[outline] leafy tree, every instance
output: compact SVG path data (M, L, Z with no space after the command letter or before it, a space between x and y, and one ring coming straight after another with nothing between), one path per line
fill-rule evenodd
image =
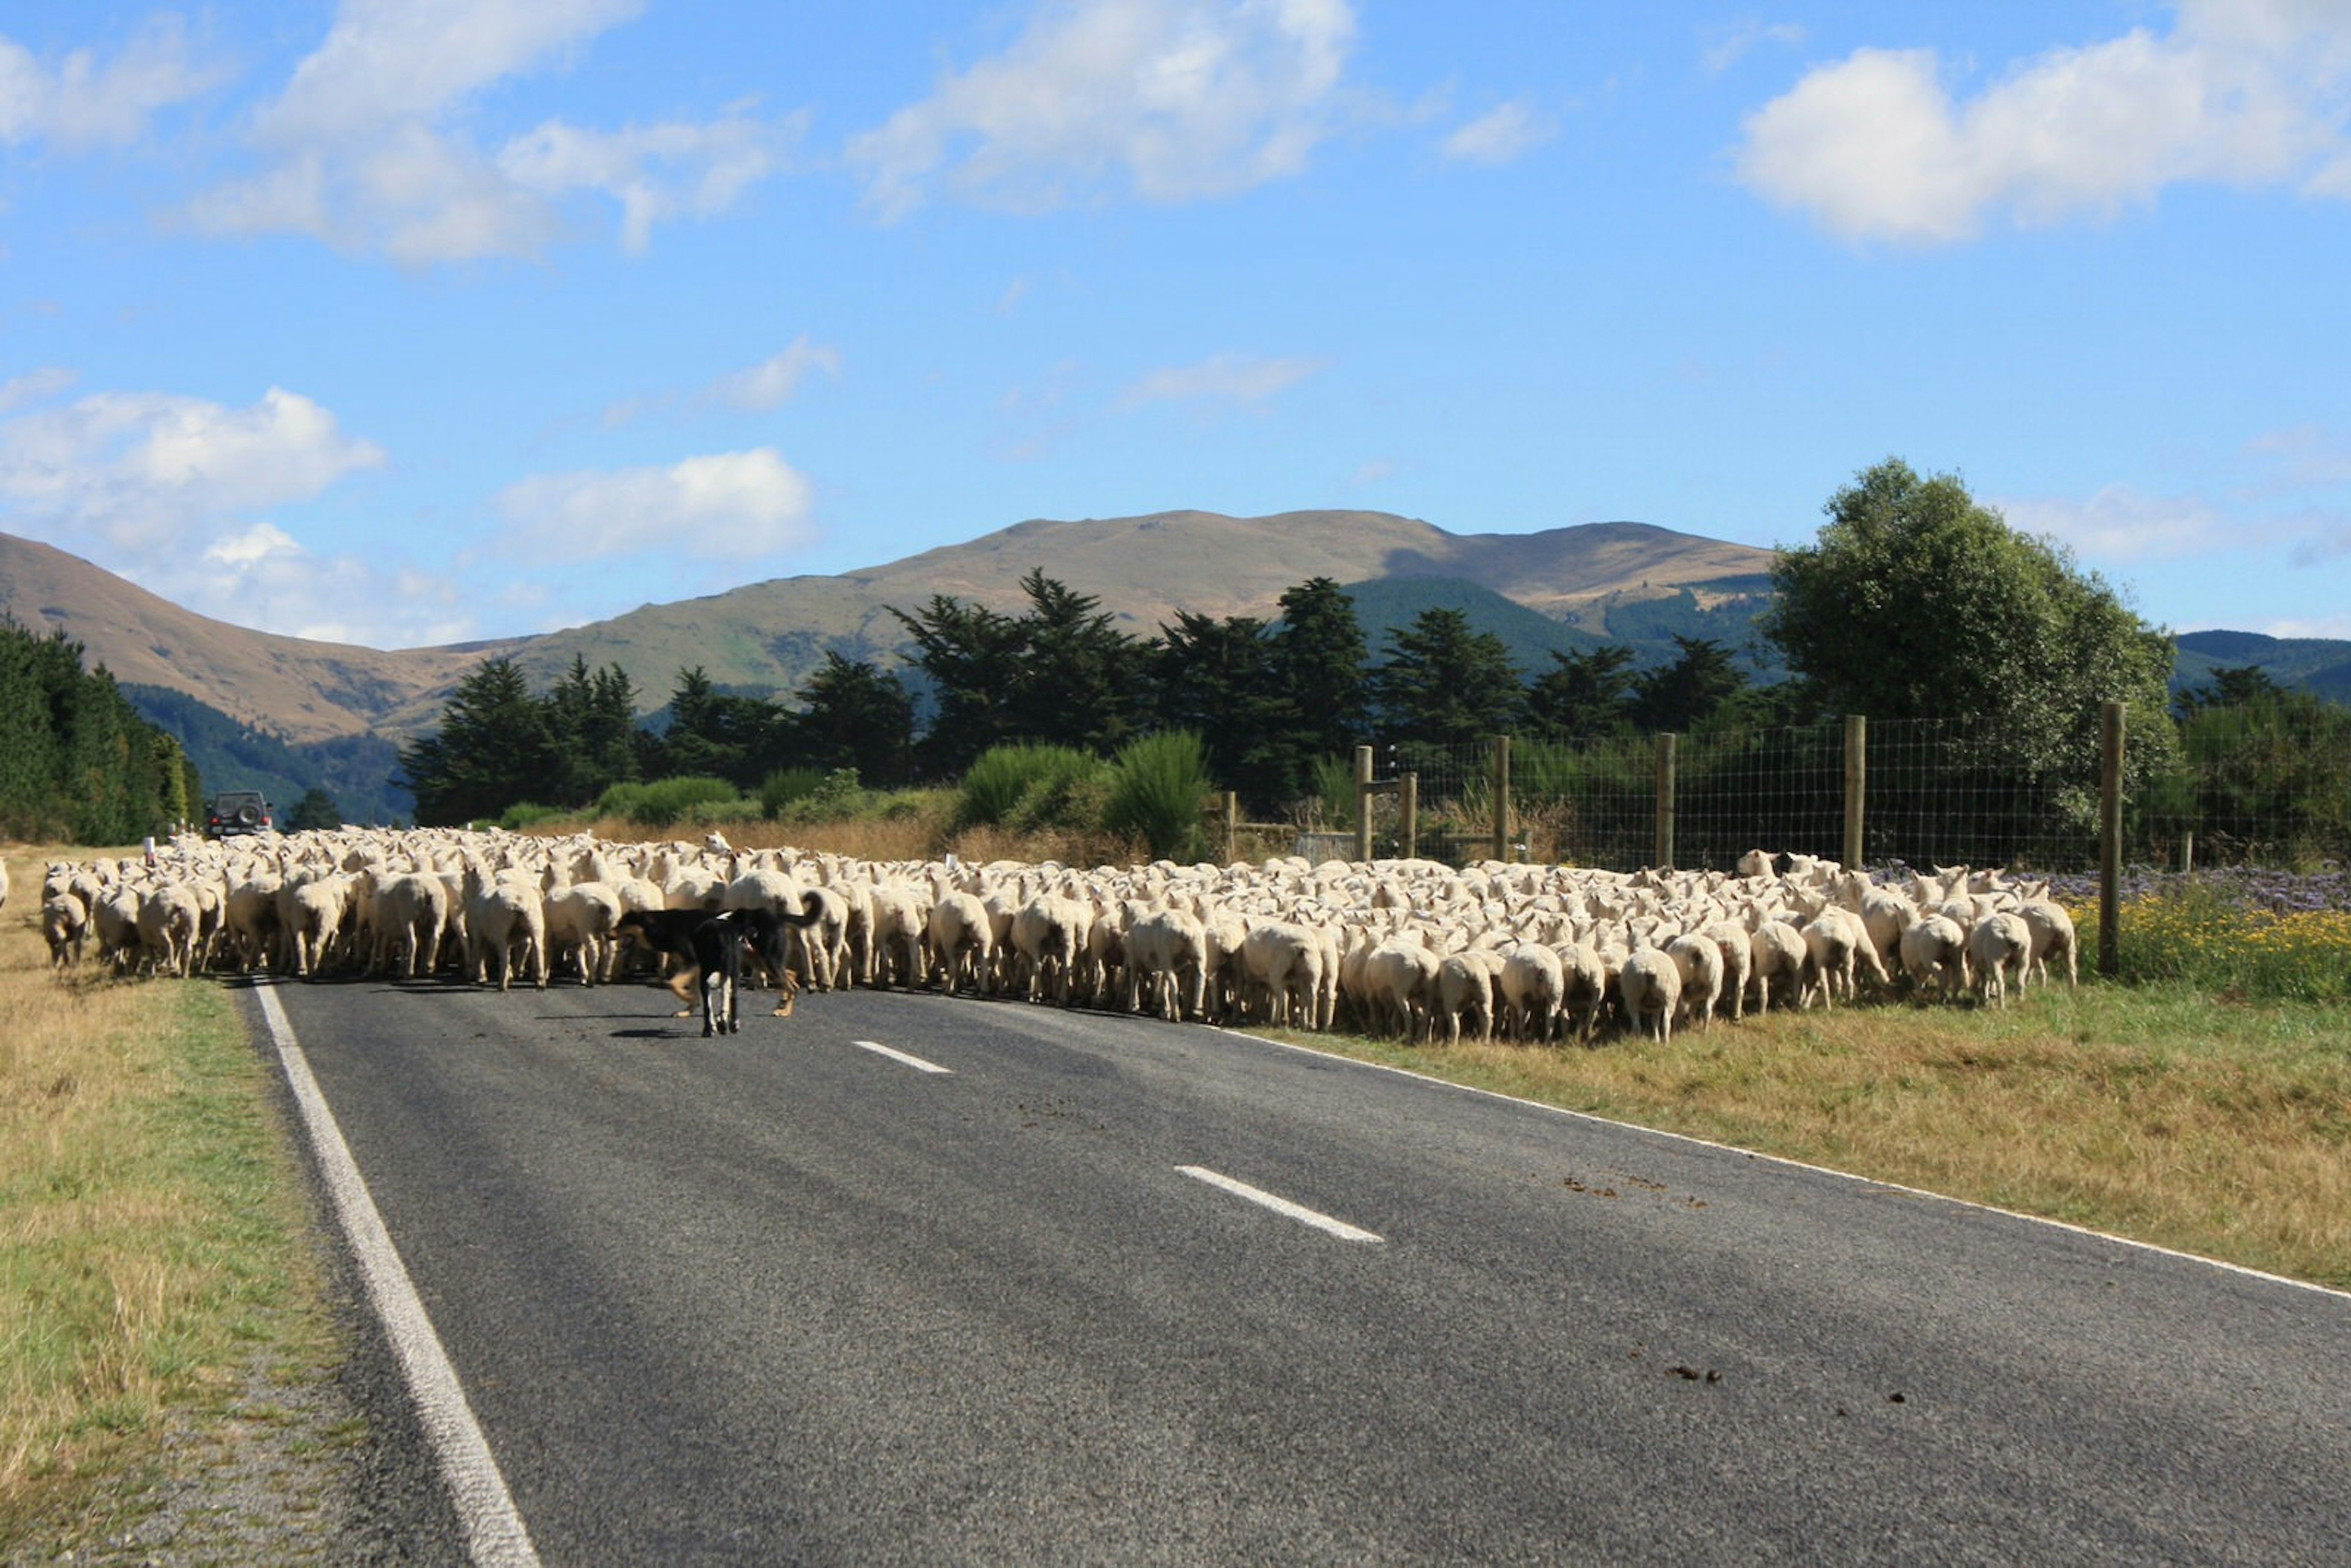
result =
M1477 742L1510 728L1521 704L1520 679L1499 636L1473 631L1461 610L1435 608L1421 612L1411 626L1392 631L1392 655L1371 673L1372 688L1388 732L1396 739L1447 747Z
M2067 817L2094 821L2101 701L2122 700L2134 711L2129 768L2134 780L2167 767L2173 750L2166 687L2175 651L2168 634L2144 622L2097 574L2082 570L2062 547L2014 531L1995 510L1974 502L1957 476L1922 477L1896 458L1865 470L1825 504L1826 523L1812 545L1783 549L1771 573L1781 597L1760 622L1823 711L1890 718L1974 717L1991 721L1981 768L2022 802L2025 780L2046 780Z
M2286 689L2282 687L2259 665L2221 667L2212 670L2209 685L2181 693L2177 705L2183 718L2201 710L2215 707L2239 707L2262 703L2274 703L2283 695Z
M1620 643L1594 648L1587 653L1553 652L1554 667L1540 675L1527 690L1525 715L1530 725L1539 730L1567 736L1598 735L1622 730L1630 723L1634 693L1633 648Z
M869 663L850 661L836 652L828 652L825 663L795 695L803 706L794 720L795 767L825 770L852 769L860 780L880 789L904 783L911 776L913 747L913 700L896 674L881 672Z
M1241 795L1253 810L1273 810L1293 797L1296 763L1290 734L1297 716L1275 678L1272 643L1264 622L1250 617L1215 618L1189 611L1179 612L1175 625L1162 625L1160 640L1151 648L1147 682L1155 698L1154 718L1160 730L1181 730L1199 737L1213 777Z
M1652 732L1685 732L1713 716L1745 689L1747 683L1728 652L1711 639L1695 639L1675 633L1673 640L1681 655L1673 663L1635 676L1632 717L1636 728Z
M654 770L665 777L705 776L722 778L746 792L756 790L767 775L790 763L794 716L778 705L761 698L718 691L702 666L681 670L671 706L672 723L651 757Z
M1369 726L1370 690L1367 646L1351 598L1329 577L1317 577L1291 588L1280 600L1282 615L1272 635L1271 663L1275 692L1289 709L1283 737L1283 799L1293 799L1312 791L1317 759L1343 756L1365 737Z
M1098 597L1080 594L1039 570L1034 568L1020 582L1031 608L1018 622L1019 653L1009 672L1003 717L1008 738L1078 747L1105 757L1134 735L1145 706L1140 683L1146 651L1137 640L1114 629L1114 615L1100 611Z
M445 825L496 817L514 803L538 797L558 774L561 760L547 709L530 695L522 674L510 658L486 659L461 681L444 706L441 729L402 748L399 782L414 793L419 824Z
M930 679L934 710L929 727L916 748L919 764L933 777L958 776L977 757L1009 736L1004 694L1006 676L1025 649L1025 633L1015 618L935 593L923 610L911 615L893 607L889 612L905 627L916 644L914 664Z
M343 813L331 794L322 788L312 787L304 793L287 814L284 825L287 831L337 829L345 825Z

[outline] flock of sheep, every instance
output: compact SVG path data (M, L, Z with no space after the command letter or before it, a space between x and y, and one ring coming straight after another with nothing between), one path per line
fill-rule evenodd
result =
M1154 865L1087 871L1028 863L880 862L788 850L736 852L716 833L705 843L634 844L475 832L348 829L214 842L183 836L147 857L47 867L40 917L55 967L80 963L88 941L115 971L443 976L476 984L606 983L653 962L613 937L628 909L821 908L791 955L799 982L820 990L855 985L945 989L1192 1019L1447 1039L1592 1042L1608 1020L1667 1040L1678 1022L1707 1029L1719 1015L1904 993L2003 1005L2011 988L2078 971L2074 924L2039 885L1961 868L1880 880L1810 856L1750 853L1734 873L1661 871L1623 873L1490 862L1458 870L1428 862Z

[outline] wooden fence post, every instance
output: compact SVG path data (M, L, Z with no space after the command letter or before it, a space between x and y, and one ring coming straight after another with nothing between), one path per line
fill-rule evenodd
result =
M1373 774L1373 747L1360 745L1355 750L1356 861L1368 862L1372 857L1371 789Z
M1237 792L1228 790L1224 793L1223 802L1225 825L1224 839L1225 847L1224 861L1228 866L1237 860L1239 817L1238 798Z
M1849 869L1859 869L1865 862L1865 819L1866 779L1866 716L1850 714L1844 717L1844 807L1843 863Z
M1492 858L1499 862L1510 860L1510 826L1511 737L1506 734L1495 737L1493 749Z
M2125 704L2109 700L2102 704L2101 808L2100 811L2099 973L2110 978L2117 976L2120 968L2119 915L2121 905Z
M1667 732L1656 736L1656 847L1658 870L1671 870L1674 865L1674 855L1677 734Z
M1403 859L1410 860L1417 857L1417 771L1405 771L1400 775L1400 852Z

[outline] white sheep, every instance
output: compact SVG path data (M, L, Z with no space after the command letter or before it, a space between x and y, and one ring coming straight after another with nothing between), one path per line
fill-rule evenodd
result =
M1681 971L1671 955L1658 947L1640 947L1627 956L1618 975L1618 992L1627 1027L1646 1033L1647 1019L1656 1019L1656 1035L1660 1044L1670 1043L1673 1017L1681 1000Z
M1667 944L1665 950L1679 973L1679 1008L1684 1017L1695 1016L1702 1033L1708 1030L1724 985L1723 952L1709 936L1694 933L1676 936Z
M1921 917L1904 931L1899 943L1899 961L1914 986L1922 995L1930 986L1947 998L1968 986L1967 934L1956 921L1939 913Z
M1171 1022L1203 1016L1207 957L1206 932L1198 919L1187 911L1171 908L1155 912L1136 923L1127 933L1127 1011L1151 1010Z
M1968 954L1981 1002L2006 1008L2008 975L2012 969L2020 990L2031 960L2032 931L2024 919L2015 913L1999 910L1980 919L1968 935Z

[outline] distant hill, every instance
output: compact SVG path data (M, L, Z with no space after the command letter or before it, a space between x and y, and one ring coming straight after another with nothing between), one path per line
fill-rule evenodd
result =
M1475 629L1495 632L1530 679L1549 667L1551 653L1627 643L1642 669L1671 661L1676 635L1717 641L1759 681L1785 675L1752 623L1770 601L1771 551L1631 522L1597 523L1512 535L1456 535L1421 520L1378 512L1323 510L1242 518L1192 510L1112 519L1028 520L978 538L837 576L779 578L534 637L386 652L257 632L190 612L58 549L0 534L0 612L34 630L61 629L122 681L144 712L182 736L213 785L252 783L291 800L311 785L327 787L354 821L401 812L405 800L387 781L399 742L434 727L453 686L486 657L508 656L542 689L580 656L593 669L615 663L631 675L649 713L667 703L680 669L699 664L722 689L772 696L795 691L831 652L890 666L908 645L892 608L917 612L936 594L1019 612L1021 578L1037 570L1098 601L1125 632L1147 639L1182 611L1276 620L1281 593L1317 576L1343 584L1355 600L1374 657L1387 651L1387 633L1434 605L1464 610ZM2201 685L2220 666L2257 664L2282 683L2351 700L2351 643L2210 631L2182 635L2175 688Z
M388 652L255 632L189 612L82 559L42 543L0 534L0 613L39 633L61 630L122 683L182 691L235 723L299 742L361 735L394 722L393 716L433 706L486 653L512 644Z
M2257 632L2214 630L2179 634L2176 640L2179 653L2171 685L2175 693L2209 685L2216 669L2250 666L2261 668L2281 686L2302 687L2331 701L2351 701L2351 641L2334 639L2282 639Z
M667 703L680 669L699 665L721 689L775 696L795 691L831 652L887 666L900 660L909 643L892 609L917 612L936 594L1014 612L1025 606L1020 580L1036 570L1094 599L1132 635L1153 637L1180 612L1276 619L1280 594L1313 578L1394 591L1384 606L1362 604L1373 649L1430 601L1475 606L1474 623L1497 630L1530 674L1547 667L1549 648L1591 646L1610 634L1610 623L1651 600L1674 601L1657 613L1678 623L1720 612L1718 584L1753 580L1771 565L1772 552L1632 522L1588 524L1519 535L1455 535L1424 521L1377 512L1325 510L1244 518L1191 510L1113 519L1029 520L969 541L838 576L775 579L542 635L434 648L381 651L253 632L186 611L61 549L0 534L0 612L36 631L64 630L188 744L211 784L266 788L291 798L314 784L327 787L354 821L401 809L387 779L398 743L436 727L449 691L486 657L508 657L542 690L579 658L627 671L649 713Z
M708 597L661 605L535 639L515 656L535 685L552 681L579 655L592 668L617 662L653 705L667 697L678 670L699 663L717 684L781 694L797 688L830 650L888 664L907 643L892 608L915 612L935 593L1009 612L1025 607L1019 580L1036 569L1098 601L1124 632L1151 638L1179 612L1275 619L1281 593L1318 576L1357 587L1370 581L1431 580L1471 583L1544 618L1603 636L1607 606L1767 570L1773 552L1631 522L1588 524L1521 535L1456 535L1419 520L1371 511L1301 511L1249 518L1181 510L1115 519L1029 520L973 540L839 576L773 579ZM402 715L408 724L430 724L434 712Z

